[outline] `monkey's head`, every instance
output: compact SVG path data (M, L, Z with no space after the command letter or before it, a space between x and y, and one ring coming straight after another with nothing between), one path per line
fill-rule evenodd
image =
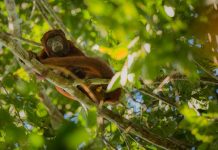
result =
M68 43L64 33L62 30L54 29L56 30L51 30L45 33L42 38L41 41L44 48L44 50L48 56L64 56L68 53L69 49L68 48Z

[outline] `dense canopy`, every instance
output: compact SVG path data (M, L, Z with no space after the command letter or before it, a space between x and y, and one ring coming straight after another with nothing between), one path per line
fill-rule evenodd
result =
M162 149L187 149L216 150L218 142L218 3L214 0L68 0L64 1L58 0L5 0L0 2L0 133L0 149L12 149L16 150L27 149L61 149L65 150L84 149L92 150L113 149L141 149L151 150ZM43 48L40 41L44 34L51 29L61 29L71 41L89 57L97 57L108 63L114 73L112 79L95 78L88 80L73 80L56 73L55 69L42 64L31 55L35 53L39 53ZM112 91L121 87L122 93L118 103L112 104L95 103L85 94L76 88L83 83L100 85L108 84L107 91ZM70 94L75 96L75 100L70 99L58 93L55 89L55 85L66 90ZM39 79L41 74L44 79Z

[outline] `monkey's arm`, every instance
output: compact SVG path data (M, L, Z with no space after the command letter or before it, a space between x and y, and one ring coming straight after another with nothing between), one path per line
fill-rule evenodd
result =
M100 60L96 58L81 56L70 56L66 57L54 57L48 58L41 60L41 63L46 64L48 64L63 67L76 67L81 68L87 71L87 72L89 71L99 75L97 76L107 79L111 78L114 75L112 71L108 65L103 61Z

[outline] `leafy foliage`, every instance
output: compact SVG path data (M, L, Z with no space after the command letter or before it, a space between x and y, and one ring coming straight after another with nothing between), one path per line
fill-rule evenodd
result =
M109 63L116 73L108 85L108 92L122 86L123 94L119 104L103 106L136 124L146 128L152 133L165 139L171 139L176 143L187 145L191 149L216 149L218 141L217 127L218 111L217 96L218 92L217 85L217 50L218 20L217 3L211 4L209 0L189 0L185 1L177 0L158 0L154 1L146 0L77 0L71 1L49 0L49 4L64 24L79 46L83 48L85 53L90 56L100 57ZM128 129L122 130L118 122L112 122L99 116L98 109L92 108L86 112L82 106L75 101L71 101L59 94L48 81L39 81L36 77L32 68L28 70L20 66L9 50L0 43L0 149L122 149L160 149L157 145L148 142L136 134L129 133ZM51 28L36 5L35 1L20 0L15 3L22 31L22 37L38 42L44 33ZM42 99L41 93L42 89L65 120L55 128L56 116L50 112ZM2 31L9 32L6 7L4 2L0 0L0 24ZM42 49L24 42L23 41L22 46L27 50L38 52Z

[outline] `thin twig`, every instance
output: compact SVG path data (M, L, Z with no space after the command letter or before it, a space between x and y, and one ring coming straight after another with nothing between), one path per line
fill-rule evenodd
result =
M67 29L60 18L58 17L51 7L46 0L38 0L39 4L40 2L42 6L43 5L45 9L49 12L50 16L55 20L59 28L63 30L65 34L69 36L72 41L76 41L75 40L72 36L67 30Z
M48 23L52 29L55 29L56 28L55 24L51 21L49 20L51 19L49 19L47 14L49 13L47 12L46 11L43 6L40 2L39 0L35 0L37 8L38 8L41 13L41 14L43 17Z
M34 0L33 1L32 5L33 4L32 10L30 14L29 20L31 20L34 14L36 7L36 1Z
M34 41L29 40L22 37L21 37L14 35L13 35L9 33L5 32L5 34L6 34L12 38L13 39L27 43L27 44L42 48L42 45L41 44Z
M211 71L209 71L199 63L195 60L193 58L193 62L198 66L205 72L214 79L217 80L218 80L218 78L211 73L209 72Z
M166 84L170 82L171 77L175 74L177 73L173 72L172 73L171 72L169 76L168 74L168 76L164 78L162 82L160 82L160 84L157 88L153 90L153 93L157 93L162 90L162 87Z
M178 106L174 103L168 100L158 96L152 93L150 93L146 91L143 89L139 89L140 92L146 95L159 101L161 101L173 107L179 108L178 107Z
M110 143L107 139L103 138L103 141L105 144L106 145L112 149L112 150L116 150L116 148L111 144Z
M128 134L129 138L130 138L135 142L142 147L146 147L144 146L150 144L139 137L135 136L133 138L132 134ZM134 138L139 138L137 139Z
M203 83L204 84L218 85L218 82L209 81L209 80L200 79L199 82ZM185 81L190 82L190 80L186 78L172 78L171 81ZM153 84L159 84L162 82L156 81L158 82L153 82Z
M128 150L130 150L130 147L125 135L124 136L125 132L123 133L120 128L118 128L119 132L120 132L121 136L123 139L126 145Z
M170 101L161 97L160 97L154 93L152 93L151 89L146 85L142 79L140 79L141 83L145 86L148 87L149 91L145 91L147 90L140 88L142 89L138 89L140 92L146 95L159 101L165 102L167 104L173 107L174 107L178 108L177 104Z

